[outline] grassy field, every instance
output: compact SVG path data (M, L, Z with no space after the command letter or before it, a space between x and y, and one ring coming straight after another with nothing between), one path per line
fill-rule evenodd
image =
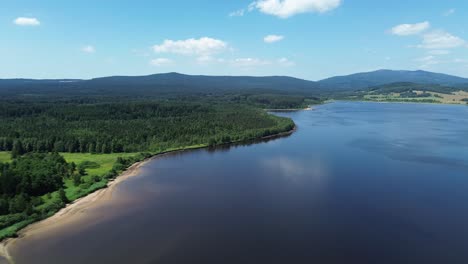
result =
M111 170L118 157L128 157L136 155L138 153L123 153L101 154L77 153L60 153L65 159L69 163L73 162L78 165L84 162L89 161L97 163L100 166L97 168L91 168L86 170L88 174L93 176L98 175L102 175L106 173Z
M364 100L375 101L381 101L383 102L388 101L411 102L427 102L449 104L467 104L467 102L462 100L468 99L468 92L462 91L455 92L448 94L433 92L429 91L425 93L432 95L425 97L402 97L400 93L392 93L386 94L370 93L364 96ZM422 91L413 90L417 94L421 94L424 92Z
M92 167L86 168L86 175L81 177L81 183L76 186L73 178L64 178L64 189L66 196L70 202L85 196L95 191L107 187L109 180L120 174L126 168L115 169L115 165L118 157L126 158L131 161L130 165L138 161L140 161L153 155L182 150L196 149L206 147L208 147L208 144L198 144L184 147L169 148L157 153L124 153L102 154L76 153L60 153L68 163L74 162L78 167L82 164L92 164ZM41 196L42 203L35 207L36 210L46 212L45 214L32 216L17 222L0 230L0 240L9 237L15 237L19 230L32 223L51 216L63 207L63 205L57 207L56 204L60 199L58 191ZM6 152L0 152L0 160L6 162L10 161L10 153ZM15 216L13 215L0 216L0 222L2 217L6 218ZM110 179L107 175L113 171Z
M97 164L94 168L87 168L86 171L87 175L82 177L83 184L76 187L72 179L64 179L65 187L65 191L69 200L74 200L84 196L98 189L100 189L106 186L109 181L101 176L111 171L118 157L122 157L124 158L137 155L137 153L124 153L102 154L76 153L60 153L68 163L74 162L78 166L84 162L93 162Z
M102 176L111 171L118 157L122 157L126 158L138 155L135 153L98 154L80 153L60 153L69 163L73 162L78 166L84 162L93 162L95 167L86 169L86 176L82 176L82 185L75 186L73 179L69 178L64 179L65 189L66 195L69 200L73 201L97 190L106 187L109 180ZM0 230L0 239L15 236L16 232L34 221L31 219L27 219ZM41 209L48 208L59 199L58 191L41 196L43 203L36 208ZM11 157L9 152L0 152L0 162L9 162ZM49 216L56 212L51 212Z
M10 152L6 152L2 151L1 153L0 151L0 163L5 163L10 161L11 160L11 156Z

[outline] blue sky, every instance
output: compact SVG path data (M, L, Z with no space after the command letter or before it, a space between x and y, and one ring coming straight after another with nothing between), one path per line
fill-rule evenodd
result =
M190 74L223 75L286 75L314 80L332 76L379 69L429 70L468 77L468 0L398 0L386 1L364 0L233 0L213 1L204 0L190 1L175 0L169 1L151 0L86 0L74 1L52 0L2 0L0 12L0 78L89 78L113 75L141 75L174 71Z

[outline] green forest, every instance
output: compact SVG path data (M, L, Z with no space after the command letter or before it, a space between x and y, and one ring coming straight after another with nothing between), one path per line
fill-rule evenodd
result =
M1 99L0 110L0 151L1 155L0 164L0 239L15 236L18 230L31 223L51 216L70 202L107 186L108 181L114 178L134 163L167 151L214 146L221 144L246 141L277 134L292 130L295 126L292 120L268 114L263 108L291 108L304 106L306 98L298 96L281 96L272 94L240 95L231 94L214 97L199 97L195 96L165 99L115 98L66 98L49 100L29 98Z

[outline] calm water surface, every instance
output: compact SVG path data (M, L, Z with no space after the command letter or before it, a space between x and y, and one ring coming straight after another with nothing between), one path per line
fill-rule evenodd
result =
M437 263L468 264L468 107L460 106L413 104L387 104L339 102L317 107L315 111L280 114L293 118L300 129L290 137L248 146L240 146L214 151L203 150L165 156L154 160L145 166L140 175L119 185L112 199L104 205L89 209L84 220L46 235L25 238L17 241L12 252L17 264L42 263L114 263L217 263L315 263L320 264L373 263Z

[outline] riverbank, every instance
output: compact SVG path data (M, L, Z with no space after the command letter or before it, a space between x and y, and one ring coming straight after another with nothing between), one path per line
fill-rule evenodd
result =
M139 174L140 168L152 160L165 155L199 149L205 149L211 147L219 147L259 141L260 140L266 140L288 136L292 134L298 129L295 125L291 130L255 139L253 138L249 140L228 142L228 143L211 146L207 144L180 148L158 153L149 158L135 163L129 167L122 173L114 179L108 182L107 186L74 201L66 206L50 217L27 226L19 231L17 238L8 238L0 242L0 264L6 263L15 264L10 253L9 248L14 244L16 240L29 236L38 235L42 233L47 232L52 228L57 228L57 224L64 227L78 221L84 216L84 212L91 207L95 207L108 201L112 196L117 186L121 183Z
M288 112L305 111L310 111L314 109L310 106L304 108L288 109L265 109L265 111L270 112Z
M25 236L32 235L47 231L49 226L60 224L65 225L77 220L79 220L80 214L84 210L92 205L96 205L103 202L112 196L112 193L118 184L138 174L139 168L152 159L151 157L149 159L136 163L129 167L128 169L115 179L109 182L106 187L76 200L60 210L52 216L41 221L29 225L18 232L18 238L10 238L6 239L0 243L0 256L6 259L10 263L14 263L8 249L11 244L17 239Z

